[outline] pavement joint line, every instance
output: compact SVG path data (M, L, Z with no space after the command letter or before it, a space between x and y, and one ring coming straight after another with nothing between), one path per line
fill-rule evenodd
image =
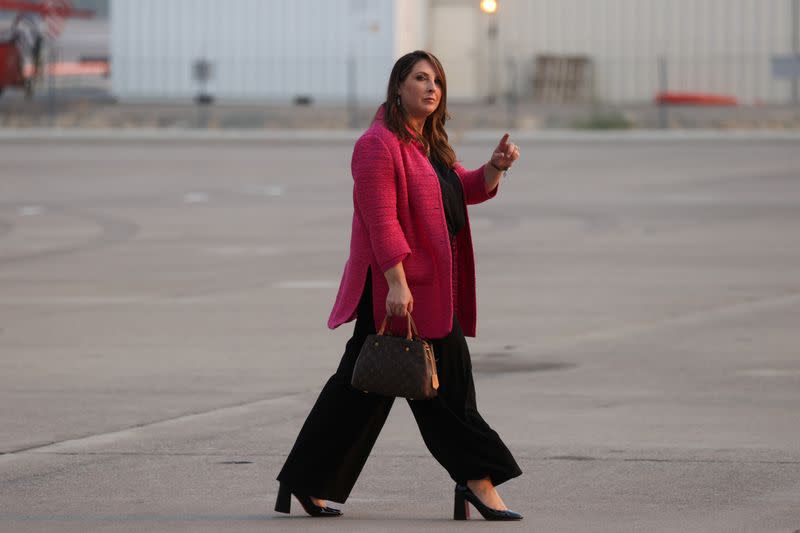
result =
M28 446L8 451L0 452L0 459L23 455L29 453L45 453L47 449L66 445L83 443L88 444L95 440L109 439L155 426L164 425L216 414L227 411L232 411L255 406L259 404L265 404L314 393L319 394L315 388L278 396L248 401L198 412L187 413L159 420L130 426L112 431L97 433L66 439Z
M699 310L692 311L679 315L633 325L615 328L595 330L579 334L565 340L556 342L552 346L540 348L534 357L542 357L573 348L586 342L597 341L609 341L622 339L665 328L696 325L715 320L723 320L740 317L749 313L762 311L800 303L800 292L792 292L787 294L766 297Z

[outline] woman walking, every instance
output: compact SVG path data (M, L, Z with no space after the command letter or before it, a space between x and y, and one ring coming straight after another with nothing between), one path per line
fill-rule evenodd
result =
M428 449L455 482L454 519L468 519L468 501L488 520L518 520L523 517L507 508L494 487L522 473L500 436L486 423L477 410L470 357L465 337L476 335L475 271L467 206L495 197L501 177L519 156L519 149L504 135L488 163L475 170L467 170L458 163L445 131L447 89L444 71L438 59L428 52L416 51L399 58L390 74L386 102L380 106L372 124L355 144L351 165L354 182L354 210L349 258L328 324L333 329L356 318L355 328L336 372L327 382L303 426L278 478L280 485L275 511L289 513L292 494L299 500L308 515L338 517L342 512L327 506L326 500L344 503L356 481L392 407L394 398L371 395L350 387L355 361L367 336L374 333L385 316L392 317L393 332L404 331L406 313L411 313L423 338L429 339L433 346L440 385L435 399L408 402Z

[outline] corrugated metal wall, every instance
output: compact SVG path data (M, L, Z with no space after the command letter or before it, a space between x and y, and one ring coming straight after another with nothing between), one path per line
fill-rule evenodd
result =
M530 90L534 55L540 53L585 54L592 58L596 67L596 95L601 100L618 102L651 100L659 88L658 55L664 55L667 59L670 90L703 91L731 94L745 102L787 102L791 96L789 81L771 79L770 55L791 53L791 0L499 0L499 39L505 69L503 83L507 88L511 77L505 64L507 57L515 62L520 82L515 89L526 95ZM487 41L485 15L478 33L480 40ZM484 52L481 56L482 73L488 60Z
M450 92L463 98L483 97L488 91L487 15L481 13L476 0L111 0L112 90L122 98L192 98L200 89L191 76L191 64L203 56L213 62L216 72L207 90L219 98L287 101L298 95L310 95L317 101L344 102L353 90L359 100L381 100L394 58L418 46L431 46L445 58L449 78L464 86ZM659 89L659 55L667 59L669 89L730 94L746 103L790 101L790 82L771 78L770 56L791 53L791 0L499 0L495 87L527 97L531 94L535 54L587 54L595 63L597 99L611 102L650 101ZM448 5L475 10L474 21L464 26L433 14L447 12ZM348 57L353 50L356 76L350 80Z
M192 75L192 63L203 57L213 64L214 75L206 88L217 98L230 100L257 99L284 101L299 95L310 95L317 101L343 101L351 86L359 98L380 98L385 91L385 84L393 59L393 0L111 0L112 91L122 99L192 98L200 90ZM349 81L348 57L354 57L355 77Z

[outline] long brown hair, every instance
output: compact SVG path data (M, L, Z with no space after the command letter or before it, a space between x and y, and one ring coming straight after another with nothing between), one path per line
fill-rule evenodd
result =
M452 168L456 160L455 153L448 141L448 136L444 128L445 123L450 117L446 106L447 86L444 70L440 62L434 55L426 51L418 50L404 55L397 60L391 72L388 83L384 117L384 121L388 129L394 133L403 141L417 140L424 145L432 158ZM411 72L415 64L423 59L429 61L441 83L441 98L436 110L427 117L421 134L414 132L409 126L407 112L398 103L398 96L400 85Z

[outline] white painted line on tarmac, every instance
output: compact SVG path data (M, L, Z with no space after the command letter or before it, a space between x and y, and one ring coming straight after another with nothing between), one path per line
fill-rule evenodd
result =
M183 199L184 203L194 204L195 203L206 203L209 201L209 197L207 193L201 192L191 192L184 194Z
M20 216L33 216L41 214L44 212L44 206L39 206L34 205L32 206L24 206L20 208L18 212Z
M286 189L286 187L282 185L272 185L268 186L251 186L243 188L242 191L248 194L267 196L274 197L278 197L283 195Z
M280 282L273 285L274 288L287 289L323 289L338 288L340 282L332 280L291 280L289 281Z
M279 196L283 195L284 191L284 187L280 186L271 186L273 187L268 187L264 189L263 193L268 196Z
M225 256L272 256L285 254L285 250L277 247L267 246L224 246L222 247L217 247L203 248L202 251L207 254Z

